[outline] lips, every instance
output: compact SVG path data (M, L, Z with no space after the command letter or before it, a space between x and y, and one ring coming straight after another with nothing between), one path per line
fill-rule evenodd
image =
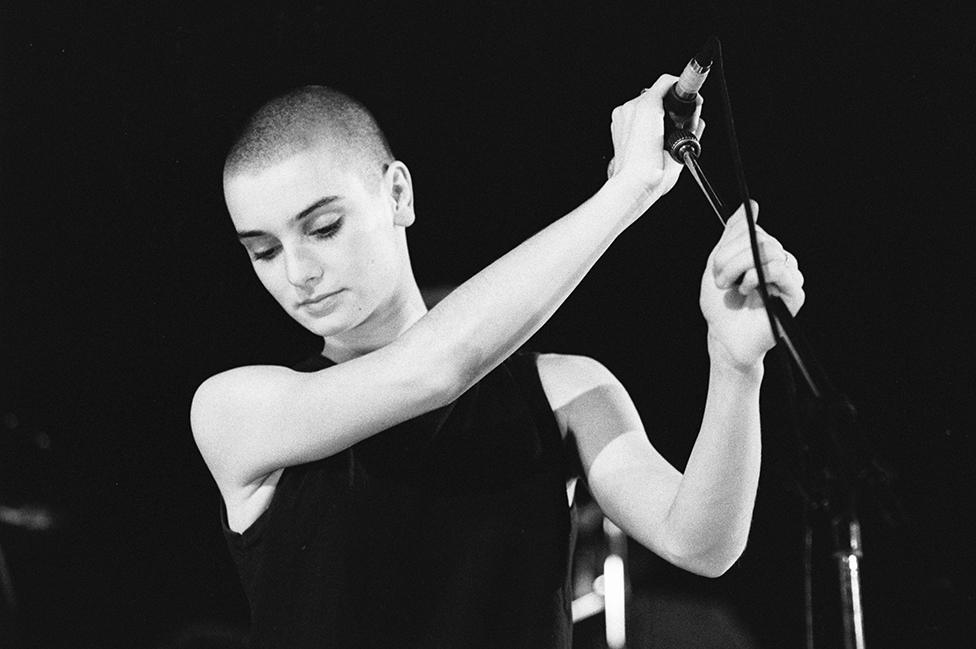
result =
M297 308L304 308L311 311L316 311L329 308L335 297L342 292L342 289L307 299L297 303Z

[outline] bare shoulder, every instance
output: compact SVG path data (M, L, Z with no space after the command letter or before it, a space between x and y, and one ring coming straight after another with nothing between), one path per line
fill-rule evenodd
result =
M583 394L600 386L613 385L620 385L618 380L602 363L588 356L549 353L538 355L537 366L542 384L553 410L558 410Z
M221 373L205 381L196 391L191 408L191 424L195 440L215 479L224 491L252 489L276 470L319 460L334 455L372 435L449 402L453 394L451 377L397 350L395 343L370 353L314 372L301 372L280 366L247 366Z
M199 386L194 396L194 406L209 407L222 402L229 398L239 397L243 394L255 389L264 390L273 389L278 385L286 383L290 378L300 373L283 366L267 365L252 365L227 370L210 377Z
M601 363L589 357L572 355L546 354L540 356L538 362L540 377L559 427L564 437L571 437L575 443L584 469L588 474L597 457L610 442L625 433L637 431L643 433L643 427L638 413L628 393L618 379Z
M235 412L240 412L241 406L275 397L276 393L288 390L296 380L298 373L283 366L246 366L225 371L208 378L196 389L191 406L191 424L195 438L206 443L210 439L221 434L224 430L234 427L227 417L233 418Z
M268 411L268 406L280 401L280 396L293 388L299 373L282 366L265 366L240 367L222 372L209 378L198 387L191 402L190 417L191 429L196 443L212 474L222 488L235 481L234 448L246 442L244 432L254 427L256 420L274 415Z

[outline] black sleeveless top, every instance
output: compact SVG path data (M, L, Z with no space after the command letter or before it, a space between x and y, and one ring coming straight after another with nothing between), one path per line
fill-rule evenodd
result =
M251 607L251 647L371 649L570 648L572 626L570 572L576 517L568 504L566 486L574 465L564 457L561 437L538 376L534 354L518 354L510 358L453 403L379 433L332 457L284 469L269 508L241 535L229 529L222 509L223 530ZM313 372L333 363L317 355L294 369Z

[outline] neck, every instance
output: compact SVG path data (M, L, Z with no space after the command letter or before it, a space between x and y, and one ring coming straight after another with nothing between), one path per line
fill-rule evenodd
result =
M322 354L336 363L342 363L390 344L426 314L427 310L420 291L411 273L406 289L395 292L390 301L382 306L368 319L353 329L339 335L324 338L324 345Z

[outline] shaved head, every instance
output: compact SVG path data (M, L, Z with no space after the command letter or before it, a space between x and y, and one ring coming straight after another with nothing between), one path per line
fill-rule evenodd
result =
M362 104L344 93L324 86L310 85L293 90L270 100L252 115L231 148L225 161L224 179L246 173L257 173L298 153L318 147L325 149L345 166L359 173L370 187L379 181L386 166L394 160L389 144L374 118Z

